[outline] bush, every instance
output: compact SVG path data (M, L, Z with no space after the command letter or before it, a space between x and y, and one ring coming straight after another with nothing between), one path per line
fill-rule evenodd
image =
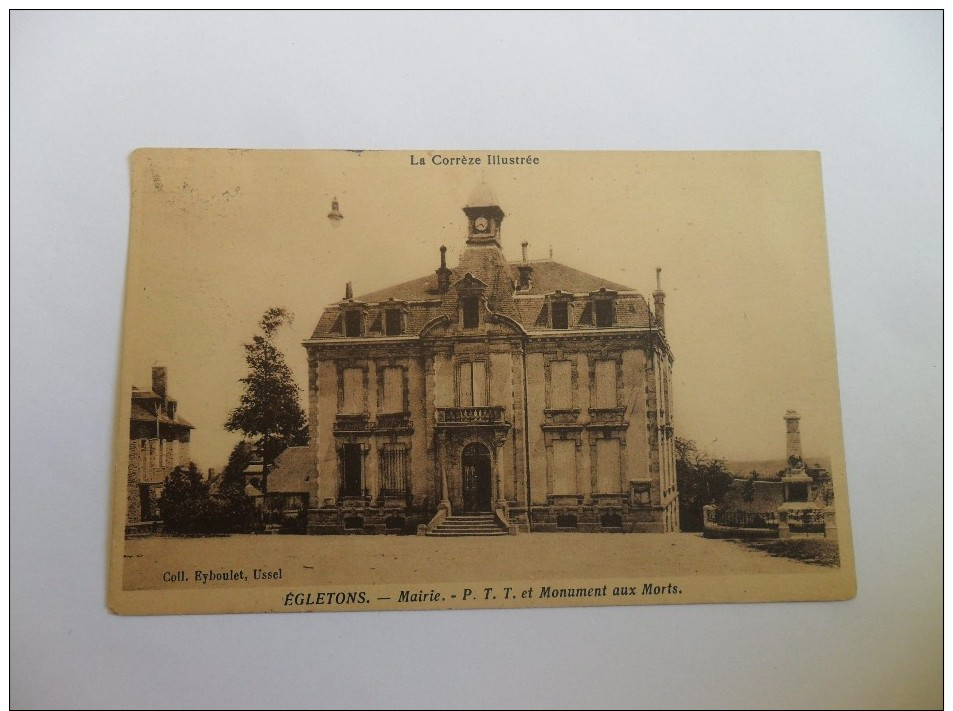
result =
M718 504L722 502L733 478L724 461L699 450L695 442L681 438L675 438L677 486L679 493L680 530L697 532L703 530L703 506L710 504Z
M210 504L207 485L203 480L195 464L191 462L188 467L176 467L165 479L163 493L159 501L159 507L166 532L181 534L197 534L207 532L209 525L209 516Z

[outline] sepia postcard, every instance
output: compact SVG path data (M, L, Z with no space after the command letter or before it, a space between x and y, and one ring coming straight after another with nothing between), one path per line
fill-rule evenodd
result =
M405 610L829 600L850 599L855 586L819 153L809 152L570 152L465 150L358 151L139 149L131 157L131 226L115 432L109 606L120 614Z

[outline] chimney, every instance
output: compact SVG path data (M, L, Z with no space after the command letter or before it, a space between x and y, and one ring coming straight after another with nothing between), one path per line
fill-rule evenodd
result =
M786 414L784 418L786 423L786 455L790 463L791 457L796 457L798 461L802 461L802 456L799 426L800 415L794 410L787 410Z
M518 289L521 291L526 291L530 289L532 284L531 278L533 267L529 265L517 265L518 275Z
M521 243L522 251L522 261L526 262L527 260L527 249L529 244L526 240Z
M163 401L167 395L167 371L166 367L152 367L152 391L157 394Z
M348 281L346 284L345 300L353 300L353 295L352 282Z
M441 293L446 293L449 289L451 271L446 267L446 246L440 246L440 266L436 271L438 282L438 291Z
M655 315L656 321L660 330L664 331L665 327L665 307L664 309L665 294L661 287L660 279L661 267L656 267L657 287L653 294L655 309Z

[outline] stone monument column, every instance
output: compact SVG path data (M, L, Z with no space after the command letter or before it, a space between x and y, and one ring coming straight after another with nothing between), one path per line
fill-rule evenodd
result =
M801 442L799 428L800 415L794 410L788 410L784 418L786 422L786 456L789 462L792 456L796 457L800 462L802 459Z

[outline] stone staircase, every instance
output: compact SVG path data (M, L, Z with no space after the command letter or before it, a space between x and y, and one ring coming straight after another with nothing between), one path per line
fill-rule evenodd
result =
M498 523L493 513L466 513L449 516L432 530L427 532L426 536L445 537L484 536L504 536L509 534Z

